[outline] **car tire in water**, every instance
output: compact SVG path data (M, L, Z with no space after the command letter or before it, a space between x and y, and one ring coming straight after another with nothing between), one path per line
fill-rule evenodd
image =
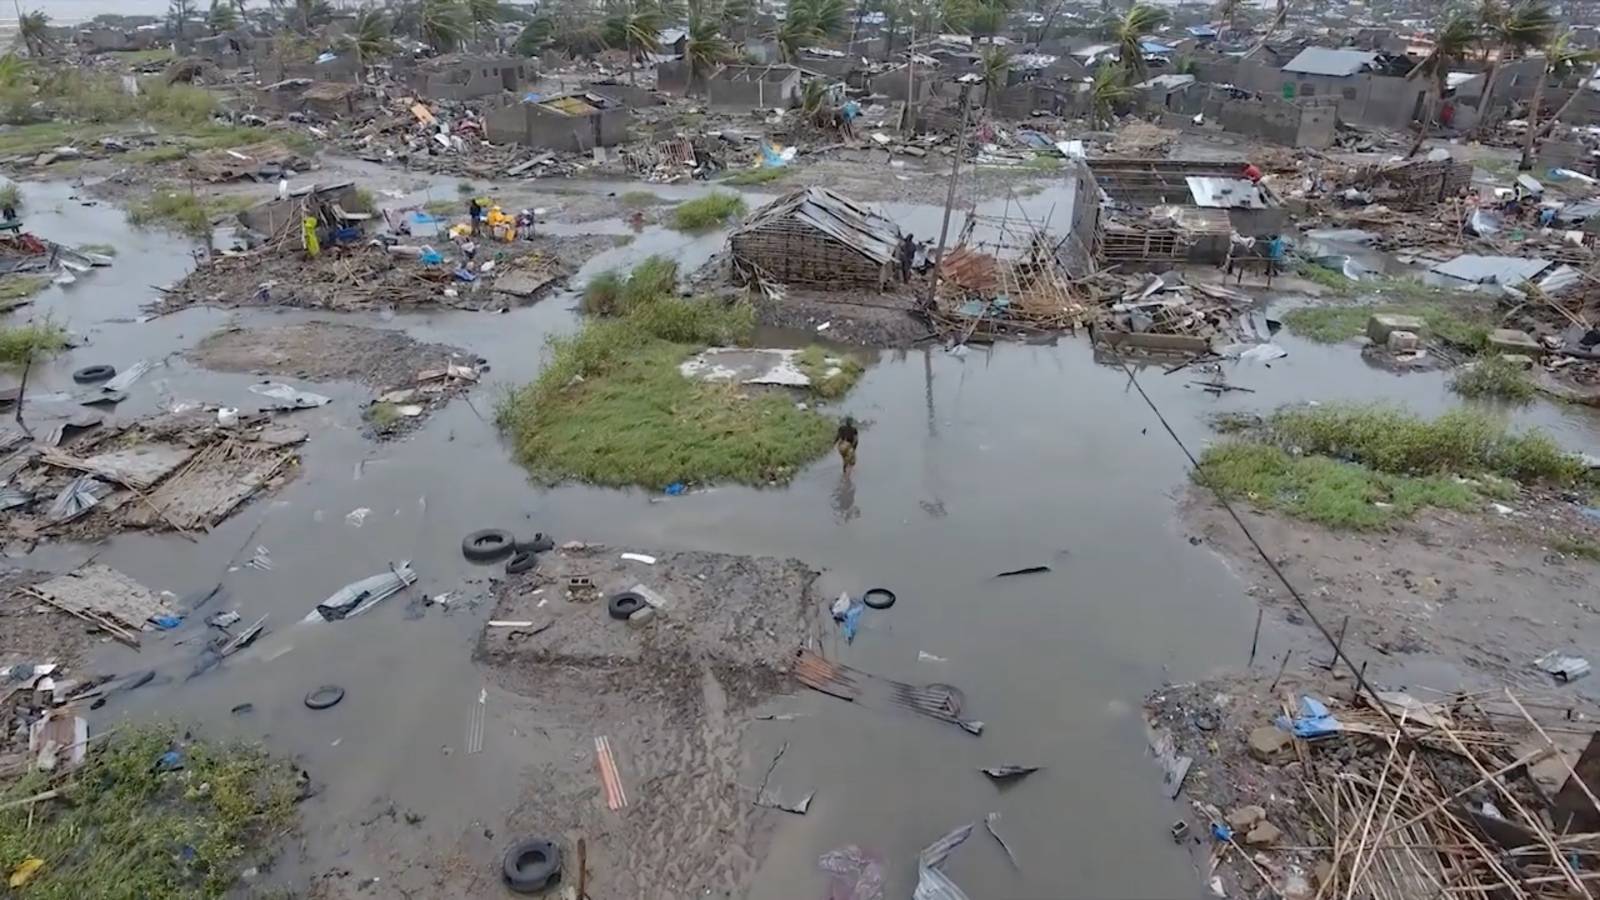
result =
M462 553L466 559L476 562L492 562L510 555L514 550L515 539L510 532L500 529L483 529L467 535L462 541Z

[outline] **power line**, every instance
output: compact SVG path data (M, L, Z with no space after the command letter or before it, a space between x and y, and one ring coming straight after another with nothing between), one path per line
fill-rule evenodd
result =
M1355 665L1330 630L1312 610L1304 597L1265 550L1247 525L1219 489L1209 486L1214 496L1229 515L1268 568L1278 579L1333 651L1335 666L1341 658L1349 667L1356 681L1358 690L1363 691L1372 699L1373 705L1397 731L1400 739L1414 747L1423 748L1400 719L1396 717L1367 680L1363 669ZM1200 472L1200 463L1179 436L1137 379L1136 374L1126 361L1120 361L1120 365L1139 394L1163 427L1187 458L1193 471ZM1447 792L1444 781L1426 754L1417 755L1441 791ZM1486 839L1490 839L1481 824L1469 816L1466 820Z

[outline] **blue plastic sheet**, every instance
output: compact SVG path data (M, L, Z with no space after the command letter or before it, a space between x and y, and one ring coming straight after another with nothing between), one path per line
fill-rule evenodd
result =
M859 601L854 601L841 621L841 630L846 639L847 643L853 643L853 639L857 631L860 619L865 609L864 605Z
M1309 696L1301 696L1299 713L1292 721L1281 715L1277 721L1279 727L1292 732L1296 737L1309 740L1329 736L1336 733L1340 730L1339 722L1327 709L1323 703Z

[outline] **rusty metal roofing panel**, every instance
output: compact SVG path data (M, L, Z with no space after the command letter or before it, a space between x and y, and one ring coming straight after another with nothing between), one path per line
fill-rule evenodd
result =
M791 219L804 223L858 251L880 264L894 262L900 237L898 226L884 216L858 205L846 198L825 188L805 188L791 193L756 211L740 230L753 230L776 220Z

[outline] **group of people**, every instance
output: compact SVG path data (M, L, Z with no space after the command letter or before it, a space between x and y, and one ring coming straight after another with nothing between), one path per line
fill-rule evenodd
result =
M498 206L487 207L479 197L471 197L468 202L468 212L471 228L471 236L475 238L482 237L487 224L492 233L493 227L499 224L498 219L507 219L513 229L513 240L531 240L535 237L536 217L534 211L527 209L520 210L515 217L505 217Z

